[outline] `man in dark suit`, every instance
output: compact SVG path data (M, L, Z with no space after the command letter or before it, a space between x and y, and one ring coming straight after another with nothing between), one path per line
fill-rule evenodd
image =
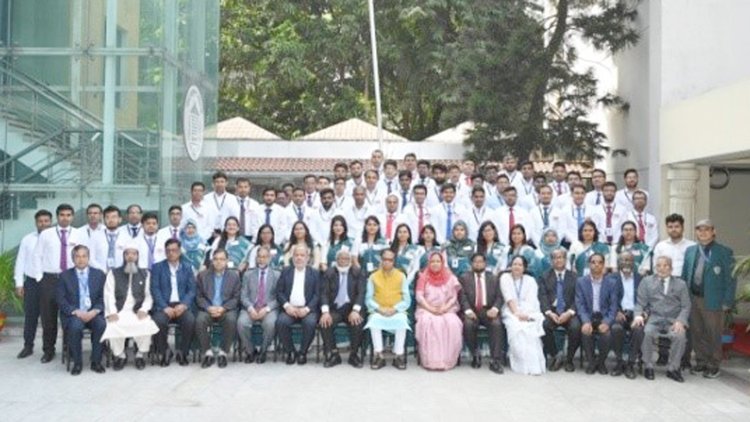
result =
M304 245L294 246L292 258L293 265L286 268L282 271L277 288L277 299L284 311L278 316L276 329L287 355L286 364L291 365L297 362L300 366L307 363L307 352L314 338L316 326L318 322L318 309L320 301L319 290L319 272L307 265L309 260L309 251ZM299 352L295 350L291 333L291 325L297 322L302 324L302 342Z
M238 334L244 350L246 363L251 363L255 360L259 363L265 363L267 356L267 350L275 336L275 327L278 315L278 302L276 298L277 284L280 275L279 271L272 269L269 265L271 258L271 250L266 246L260 246L256 254L256 266L246 271L242 281L241 301L243 310L240 314L238 321ZM263 336L262 344L257 354L252 341L252 327L254 323L258 323L262 326Z
M349 250L341 249L336 255L336 263L326 271L323 277L320 295L321 312L320 323L326 358L324 364L326 368L341 364L341 359L336 344L334 333L336 325L344 321L350 326L350 352L348 360L349 364L359 369L363 365L358 353L362 342L365 319L363 314L366 283L366 277L359 267L351 267L351 256Z
M605 257L599 253L594 253L588 259L590 275L578 278L576 286L576 308L582 324L581 332L582 336L582 346L588 362L586 373L591 374L597 371L605 376L608 372L605 364L606 358L610 350L611 334L610 328L615 320L617 309L617 303L616 290L613 281L604 277ZM594 360L594 335L597 336L599 353L596 360Z
M175 322L179 326L181 337L177 361L182 367L189 364L188 356L195 331L195 318L191 310L196 296L196 282L192 267L189 263L181 258L181 242L176 239L169 239L165 243L166 260L161 261L152 266L151 283L151 291L154 302L153 313L153 319L159 328L159 332L155 336L155 341L157 352L161 357L161 366L169 366L173 354L168 345L168 331L170 322Z
M471 366L475 368L481 368L481 360L477 337L480 325L486 327L488 333L491 359L490 370L499 374L503 373L503 366L505 343L505 334L500 311L504 302L497 277L490 272L486 270L486 257L480 253L475 253L471 259L472 270L462 275L459 280L462 287L459 293L459 298L462 314L464 338L473 356Z
M104 318L104 307L103 294L106 275L102 271L95 268L89 267L89 249L84 245L76 245L72 251L75 267L62 272L56 287L56 296L61 318L63 329L67 337L68 347L73 365L71 375L80 375L82 368L82 336L85 327L91 330L92 353L91 358L91 369L98 373L104 373L105 369L101 364L102 351L101 338L106 328L106 322Z
M221 369L227 366L227 355L230 351L235 338L241 287L239 274L235 271L227 268L228 256L226 250L218 247L213 254L211 267L198 274L196 303L199 310L196 319L196 335L199 341L203 358L201 367L208 368L216 361ZM210 328L213 322L221 323L222 329L222 346L218 352L218 358L215 358L214 353L210 346L211 332Z
M576 351L580 345L581 339L581 324L577 315L575 299L576 291L576 277L574 273L566 269L567 251L562 248L552 251L552 268L545 273L539 280L539 286L538 293L541 310L545 316L545 320L543 324L545 335L543 341L546 354L554 358L550 363L550 371L557 371L564 365L566 372L573 372L575 368L573 360ZM568 340L567 353L564 357L562 351L558 349L555 339L555 330L559 327L565 328Z
M619 376L623 374L629 379L634 379L636 375L634 366L640 353L643 337L643 329L639 326L633 326L634 311L637 301L638 288L641 281L641 277L634 268L634 258L631 252L625 251L618 256L617 271L606 276L613 281L616 290L617 310L615 321L611 328L612 333L613 349L618 362L612 372L612 376ZM630 344L627 365L623 360L626 331L630 331Z
M702 373L704 377L713 379L719 377L719 364L722 358L722 350L721 337L725 312L730 312L734 304L737 282L732 275L735 259L731 249L715 241L716 236L714 225L710 220L705 219L698 222L696 226L696 239L698 243L687 248L681 277L688 283L691 296L690 337L696 356L696 366L690 371L695 374Z

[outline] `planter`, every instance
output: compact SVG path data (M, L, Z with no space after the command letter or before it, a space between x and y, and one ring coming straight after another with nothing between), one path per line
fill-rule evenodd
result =
M6 322L7 316L3 311L0 311L0 333L2 332Z

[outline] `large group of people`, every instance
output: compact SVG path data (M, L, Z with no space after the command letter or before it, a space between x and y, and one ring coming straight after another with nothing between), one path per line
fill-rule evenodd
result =
M401 165L375 150L368 164L357 160L335 164L332 176L306 175L301 186L290 184L262 190L260 203L251 197L251 180L239 176L230 190L227 174L215 172L210 193L202 181L191 184L189 203L168 207L168 222L134 204L124 208L92 204L86 208L86 225L73 228L74 208L64 203L57 207L54 226L52 213L42 209L35 214L36 229L21 241L16 266L17 292L25 298L24 346L18 358L32 355L38 319L42 321L44 364L54 359L59 316L75 374L82 372L82 332L91 330L91 369L103 373L102 356L105 341L114 359L113 368L120 371L128 362L127 339L133 339L135 368L144 369L149 351L166 367L173 359L184 366L197 341L201 367L225 367L234 346L244 362L264 363L277 337L286 363L304 365L318 329L322 336L325 368L341 364L339 325L349 327L349 365L363 367L361 351L368 338L372 346L371 369L384 368L389 343L394 367L404 370L410 334L422 367L443 371L454 367L467 346L473 368L481 368L484 354L479 335L482 326L487 334L489 370L501 374L508 365L515 372L538 375L548 371L575 371L574 358L579 348L586 360L585 372L636 378L639 363L646 379L654 379L654 364L666 364L668 377L682 383L684 369L711 379L720 375L722 314L732 307L737 282L732 277L733 251L717 242L713 222L702 219L695 227L695 241L684 238L684 218L674 213L664 219L668 237L659 241L659 220L648 210L648 192L639 186L637 170L626 170L622 189L600 169L592 170L588 189L581 174L561 162L554 163L551 178L535 172L533 163L509 156L480 170L472 160L449 166L406 155ZM168 343L170 325L178 327L174 352ZM301 340L295 345L293 327L301 327ZM259 326L263 335L253 337L253 327ZM606 363L611 350L616 359Z

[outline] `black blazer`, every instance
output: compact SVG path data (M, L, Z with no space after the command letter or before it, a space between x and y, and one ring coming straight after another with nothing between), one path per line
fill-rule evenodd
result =
M56 288L56 296L61 316L64 322L67 317L71 317L73 312L79 309L80 300L79 293L79 287L77 271L74 267L61 273ZM102 315L104 311L103 293L106 276L101 270L95 268L89 267L89 274L88 278L89 288L89 295L91 302L91 309L98 309Z
M364 310L364 305L366 285L366 277L359 267L350 267L348 271L347 280L347 289L351 307L358 305L360 310ZM335 299L338 294L339 288L339 271L334 265L324 273L320 291L320 307L327 306L335 310Z
M548 311L556 312L556 306L552 306L557 297L557 275L555 269L548 269L538 281L538 297L540 304L541 312L545 313ZM577 312L575 300L575 292L577 279L572 270L566 270L563 279L563 293L565 304L565 310L571 310Z
M312 313L319 313L320 297L320 272L307 266L305 270L305 284L304 288L305 302L305 306L309 308ZM282 270L277 286L277 300L282 307L289 302L294 280L294 276L295 270L294 266L288 266Z
M468 271L459 278L461 289L459 293L459 300L461 311L471 310L477 313L481 310L475 309L476 300L475 281L475 275L473 271ZM484 275L485 279L486 297L487 299L485 309L489 309L495 307L501 311L504 301L500 287L498 276L493 275L490 271L485 271Z

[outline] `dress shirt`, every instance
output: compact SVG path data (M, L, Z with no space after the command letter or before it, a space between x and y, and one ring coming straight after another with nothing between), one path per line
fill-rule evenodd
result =
M293 283L292 289L290 295L289 304L296 307L303 307L306 305L305 294L305 282L306 268L299 270L295 268L294 272Z
M48 273L59 274L62 270L60 265L61 249L61 229L58 225L44 230L39 236L34 251L34 263L31 270L34 278L40 281L44 273ZM71 252L74 247L80 244L88 246L86 236L78 230L70 226L65 228L66 232L66 241L67 247L65 253L67 261L67 268L73 268L73 264Z
M671 277L667 277L663 279L663 292L665 296L666 296L669 289L669 285L671 281Z
M193 220L196 225L197 234L206 242L212 235L214 230L214 223L216 219L216 212L213 208L206 205L203 202L197 205L191 202L182 205L183 218L181 222L181 227L184 227L188 220Z
M657 244L654 250L654 261L661 256L666 256L672 258L672 275L677 277L681 276L685 258L685 253L687 248L695 244L695 241L683 238L676 243L669 239L663 240ZM644 263L648 262L644 259Z
M179 295L177 277L177 272L179 268L179 263L175 265L169 262L168 264L170 271L170 276L171 292L170 296L169 303L174 303L179 302Z
M214 294L212 300L212 306L222 306L223 302L222 297L222 292L225 272L221 274L214 274Z
M621 309L628 311L632 311L635 307L634 298L635 298L634 294L635 286L634 281L634 277L632 273L628 276L621 272L620 273L621 279L623 287L623 297L621 303Z
M35 231L24 236L20 244L15 263L14 270L15 287L23 287L25 278L26 276L31 277L33 276L33 260L34 252L39 235L38 231Z
M79 286L79 309L83 311L88 311L91 307L91 302L89 284L88 280L89 274L89 268L87 267L83 269L76 268L76 273Z
M603 279L595 280L592 277L592 292L593 290L592 297L592 308L593 312L600 312L600 293L603 281Z

